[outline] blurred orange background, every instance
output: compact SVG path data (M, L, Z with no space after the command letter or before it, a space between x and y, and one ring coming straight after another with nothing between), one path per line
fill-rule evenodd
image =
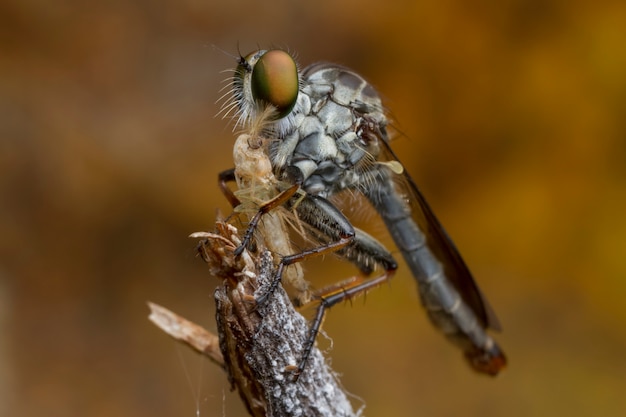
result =
M216 117L224 72L236 63L220 49L233 54L275 46L295 51L302 67L320 59L340 63L364 75L382 94L400 133L394 147L452 237L499 315L505 331L497 336L511 363L495 380L471 373L458 351L433 331L419 305L414 282L406 271L400 271L391 285L329 313L320 342L349 392L367 416L548 416L624 415L626 398L626 3L619 1L574 2L552 1L465 2L365 1L330 2L187 1L41 2L8 0L0 8L0 416L216 416L245 414L236 394L230 393L224 372L162 334L147 320L149 299L214 330L212 292L217 283L194 253L190 232L212 229L216 209L229 210L217 187L216 173L232 166L233 133L227 121ZM355 269L337 260L306 264L310 281L323 274L344 278Z

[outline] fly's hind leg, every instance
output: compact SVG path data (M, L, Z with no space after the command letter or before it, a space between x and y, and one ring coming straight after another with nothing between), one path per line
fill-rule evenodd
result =
M384 270L382 274L374 278L366 279L360 277L348 282L326 288L317 294L319 304L304 345L302 357L293 375L296 380L303 371L311 352L321 325L327 310L339 302L350 299L390 280L397 268L397 264L394 258L384 246L375 239L363 231L355 229L345 216L332 204L326 199L316 196L307 195L294 207L300 219L311 226L311 232L317 240L327 243L311 250L285 257L278 268L280 272L282 266L302 261L310 257L333 252L355 264L364 275L368 275L378 268ZM274 286L280 281L280 273L277 273Z
M389 281L394 275L397 268L396 261L385 247L372 237L359 229L355 229L356 233L352 243L337 253L359 267L366 276L377 266L383 269L383 273L375 277L367 279L360 276L319 290L314 295L319 301L315 316L311 324L307 338L304 344L302 357L294 374L295 381L305 368L309 356L311 352L327 311L333 306L340 302L352 299L357 296L365 294L369 290Z

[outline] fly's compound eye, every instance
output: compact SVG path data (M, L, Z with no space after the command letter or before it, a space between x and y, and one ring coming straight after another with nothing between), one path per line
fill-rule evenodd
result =
M296 64L292 57L286 52L281 50L271 50L260 56L255 64L252 71L251 84L252 94L255 99L269 104L275 107L277 111L277 118L281 118L287 115L293 108L297 100L298 94L298 73Z

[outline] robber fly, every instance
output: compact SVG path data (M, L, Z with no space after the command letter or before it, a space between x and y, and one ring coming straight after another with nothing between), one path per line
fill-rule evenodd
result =
M258 119L264 119L259 134L270 140L265 151L270 162L273 176L291 187L271 204L261 207L248 226L240 252L250 242L261 217L278 205L284 205L309 226L309 232L322 245L303 255L335 252L355 264L365 276L377 269L384 271L377 277L360 281L321 298L321 306L313 323L308 345L312 345L326 308L390 279L397 267L392 254L374 238L353 227L348 219L329 200L344 192L363 195L381 217L417 282L421 301L431 321L448 339L461 348L473 369L494 376L506 365L506 357L486 329L500 330L500 325L492 309L478 287L462 258L421 193L390 147L386 127L388 122L379 95L373 87L355 72L339 66L325 63L313 64L300 71L293 58L283 50L259 50L239 59L231 84L232 95L222 108L226 116L235 111L236 127L258 126ZM302 254L282 257L281 267L303 260ZM235 178L228 171L220 176L221 185ZM307 355L306 350L299 368L301 373Z

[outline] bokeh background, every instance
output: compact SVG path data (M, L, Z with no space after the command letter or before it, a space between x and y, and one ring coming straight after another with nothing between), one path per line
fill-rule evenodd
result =
M626 36L626 4L622 1L414 1L112 1L106 2L7 0L0 5L0 416L217 416L245 414L222 371L165 336L147 320L146 300L157 302L213 330L213 289L217 283L194 253L190 232L211 229L217 209L229 210L216 185L216 173L231 166L232 124L215 116L226 69L234 67L233 54L274 46L294 51L302 65L325 59L355 68L378 88L395 118L397 152L455 241L503 323L504 332L497 337L510 359L510 368L494 379L471 373L455 349L432 330L420 308L412 277L402 270L390 286L369 293L366 300L332 309L324 326L330 340L319 338L343 383L367 416L619 416L626 410ZM306 264L309 279L321 286L320 276L345 277L354 271L348 264L328 259Z

